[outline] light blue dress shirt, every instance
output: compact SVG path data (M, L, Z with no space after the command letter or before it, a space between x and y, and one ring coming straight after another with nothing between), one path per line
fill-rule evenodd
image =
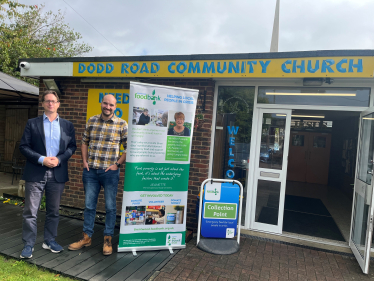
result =
M60 139L61 131L60 133L59 115L57 115L57 118L51 122L49 120L47 116L43 112L43 122L45 138L46 151L47 155L46 156L42 156L38 159L38 163L43 165L44 158L47 157L56 157L59 151Z

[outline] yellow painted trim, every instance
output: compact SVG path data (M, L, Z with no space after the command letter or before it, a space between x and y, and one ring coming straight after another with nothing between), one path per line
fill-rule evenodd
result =
M167 78L276 78L293 78L316 77L372 78L374 71L374 57L307 57L303 58L269 59L247 60L203 60L181 61L142 61L120 62L73 62L73 76L80 77L144 77Z

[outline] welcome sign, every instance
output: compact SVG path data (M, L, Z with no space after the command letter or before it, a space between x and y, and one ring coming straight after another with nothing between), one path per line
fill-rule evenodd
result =
M123 251L168 249L185 247L186 220L187 214L187 198L190 162L192 138L198 91L194 90L130 82L129 122L125 177L120 235L118 250Z

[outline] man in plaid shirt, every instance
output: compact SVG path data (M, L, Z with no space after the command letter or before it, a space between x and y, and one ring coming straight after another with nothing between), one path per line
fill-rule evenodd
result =
M69 245L69 250L77 250L91 245L91 239L93 232L98 196L102 185L104 190L106 217L105 221L104 238L103 255L110 255L112 252L112 246L111 241L114 231L116 219L116 198L120 171L119 168L126 158L125 152L120 157L120 149L121 143L126 150L128 125L126 121L115 116L114 112L116 108L116 98L112 95L105 95L101 104L102 113L91 117L86 124L86 129L84 133L81 146L83 165L83 180L85 195L85 203L83 233L82 240Z

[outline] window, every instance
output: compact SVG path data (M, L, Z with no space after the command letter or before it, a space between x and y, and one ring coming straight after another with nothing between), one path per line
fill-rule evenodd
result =
M305 87L299 88L269 87L259 87L258 99L258 103L277 104L311 105L334 106L347 106L368 107L369 103L370 89L366 88L311 88Z
M234 179L241 182L246 194L247 177L250 148L253 113L254 100L255 94L255 87L227 87L218 87L218 95L214 145L214 150L212 168L212 177L220 179ZM245 203L246 195L244 194L242 217L242 224L244 224L245 208Z

